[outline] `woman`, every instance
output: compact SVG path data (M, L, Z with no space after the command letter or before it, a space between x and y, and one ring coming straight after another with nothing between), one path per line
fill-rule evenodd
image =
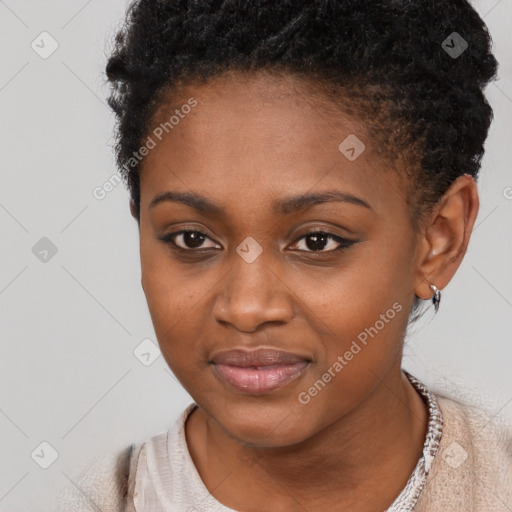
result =
M150 511L406 511L512 511L512 461L509 434L482 412L432 391L401 367L406 328L419 316L422 302L431 300L437 312L441 294L463 261L478 211L477 177L493 112L481 92L498 69L485 24L467 1L234 0L140 0L132 4L106 69L113 92L109 103L118 117L117 161L130 191L130 209L139 226L143 286L160 348L168 365L194 400L170 429L120 454L116 471L105 481L110 493L99 494L104 510Z

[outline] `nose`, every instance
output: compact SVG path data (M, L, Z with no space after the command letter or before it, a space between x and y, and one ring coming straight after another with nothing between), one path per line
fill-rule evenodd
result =
M289 284L285 283L277 271L272 269L261 256L250 264L236 254L231 268L223 281L223 287L216 299L213 313L217 321L224 324L228 324L240 331L247 332L253 332L259 329L264 323L287 323L294 317L293 300L293 294Z

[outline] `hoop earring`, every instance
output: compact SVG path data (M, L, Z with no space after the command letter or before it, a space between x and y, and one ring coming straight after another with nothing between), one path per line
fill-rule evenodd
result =
M441 293L439 289L434 284L430 284L430 289L434 292L434 296L432 297L432 301L434 305L435 309L436 314L439 308L441 297Z

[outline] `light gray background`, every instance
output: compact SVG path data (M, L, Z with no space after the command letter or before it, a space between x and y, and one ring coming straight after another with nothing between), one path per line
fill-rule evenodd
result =
M140 281L138 231L128 209L128 192L119 184L102 200L95 199L92 192L116 172L111 148L114 118L104 102L109 92L103 81L105 50L125 11L124 0L0 1L0 166L0 224L1 228L0 293L0 512L48 511L50 499L64 487L73 486L77 475L100 453L112 452L166 430L191 399L171 374L161 356L147 367L135 357L133 351L146 337L156 342ZM511 0L478 0L474 4L490 28L500 66L499 80L486 90L495 115L486 148L480 183L481 209L466 258L456 276L443 293L443 301L435 321L429 311L408 337L404 367L435 389L452 391L457 384L474 391L495 411L512 418L512 270L512 169L512 71ZM43 30L49 32L60 46L48 59L42 59L30 46ZM44 263L31 250L42 237L49 237L59 252ZM37 465L51 456L44 440L57 450L58 458L47 470Z

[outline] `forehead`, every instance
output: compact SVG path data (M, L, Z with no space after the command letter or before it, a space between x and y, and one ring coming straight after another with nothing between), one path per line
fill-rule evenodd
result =
M141 208L147 208L154 196L167 190L201 191L201 195L234 205L238 196L242 202L261 202L262 197L272 198L334 188L367 198L377 212L385 207L386 197L383 191L387 186L400 200L402 192L395 172L389 172L388 164L374 153L373 141L368 138L363 121L347 115L297 77L258 75L225 75L204 84L182 86L171 93L153 118L149 135L156 143L144 160L141 173ZM197 102L193 108L183 108L192 101Z

